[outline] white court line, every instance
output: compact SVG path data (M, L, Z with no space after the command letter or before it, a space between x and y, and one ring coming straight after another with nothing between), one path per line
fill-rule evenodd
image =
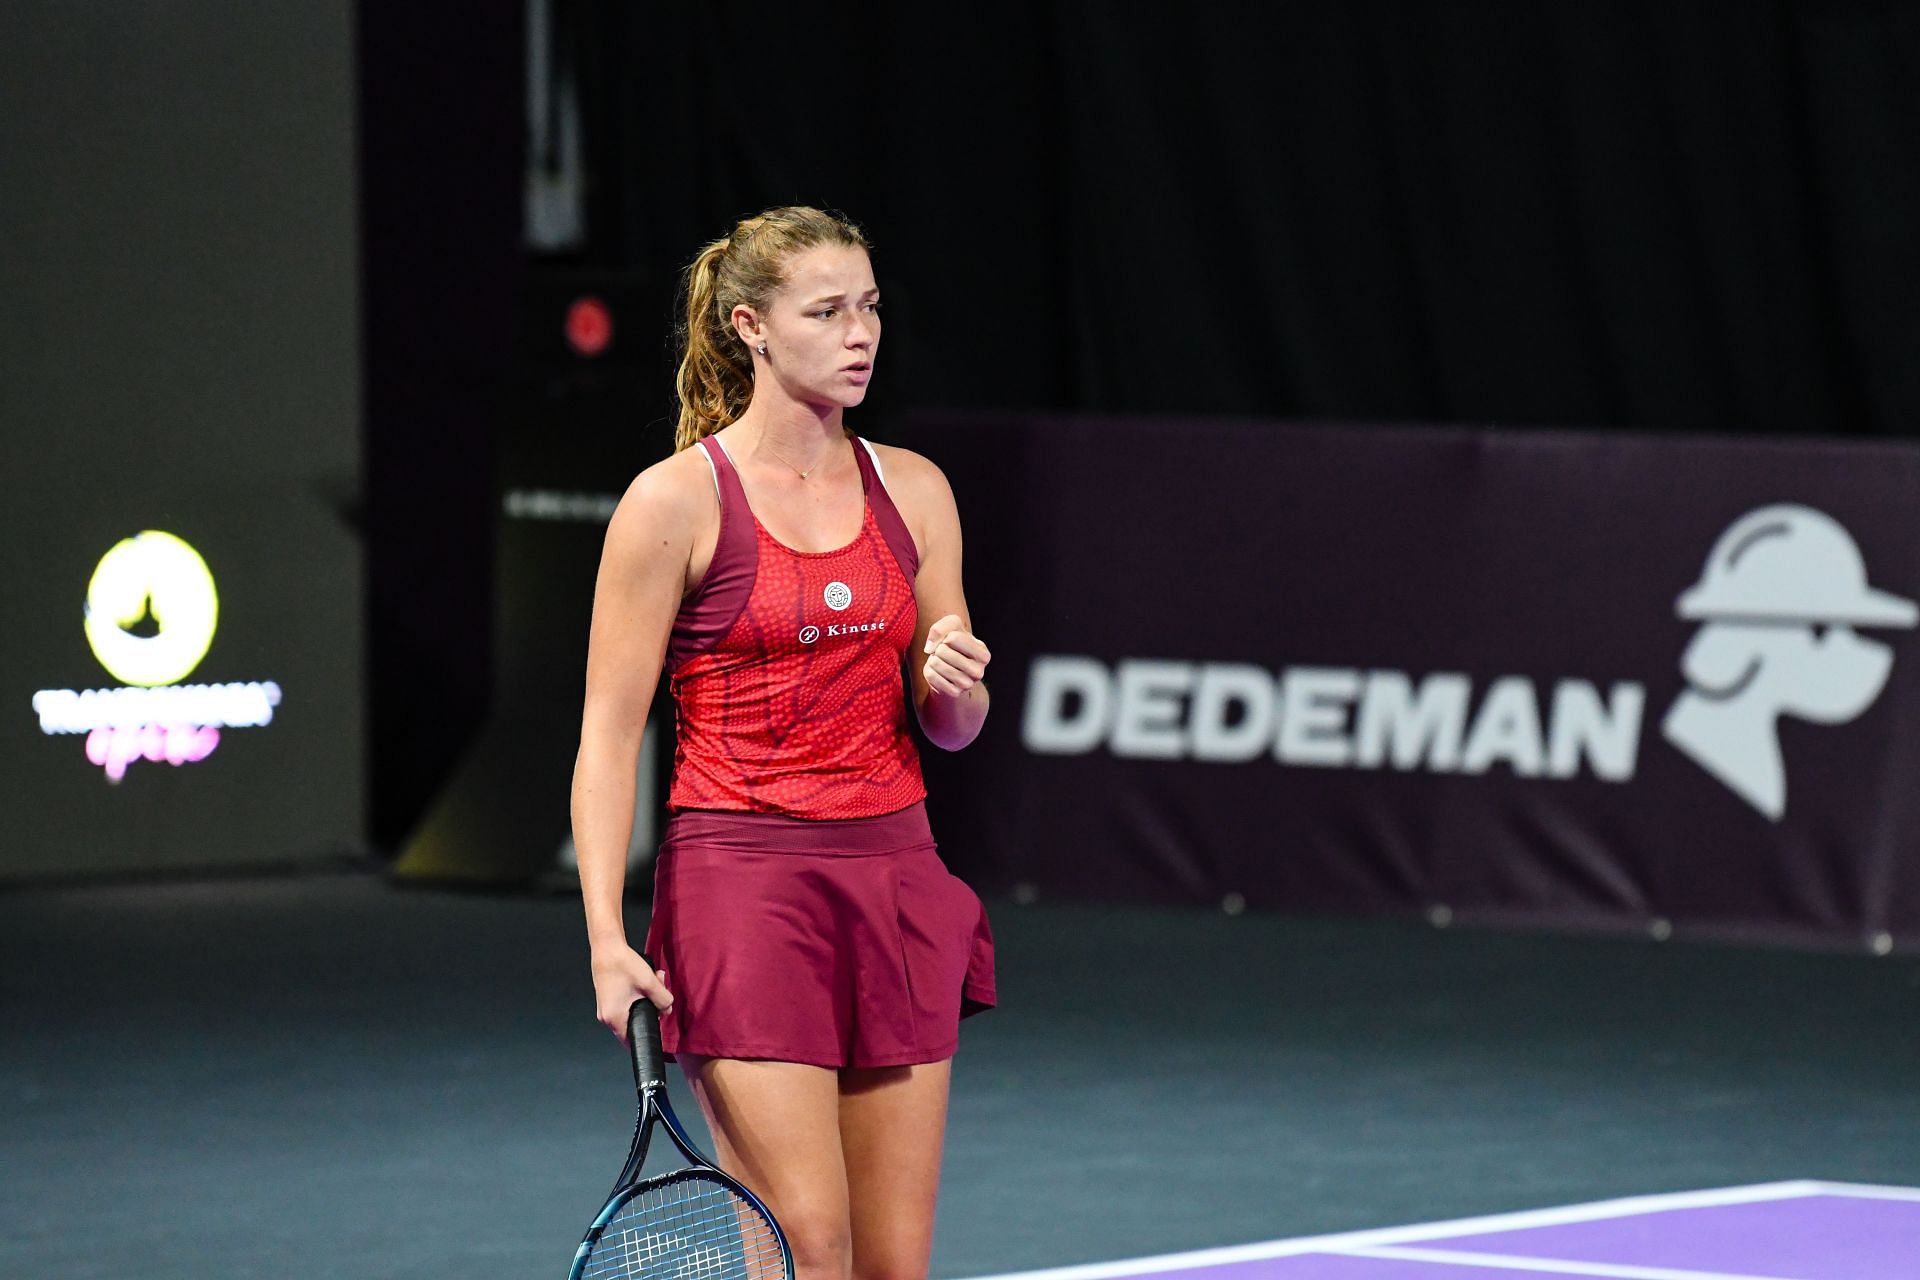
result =
M1920 1189L1887 1185L1825 1182L1816 1182L1811 1184L1816 1190L1812 1194L1820 1194L1895 1201L1920 1202Z
M1430 1223L1246 1244L1132 1259L997 1274L973 1280L1098 1280L1315 1253L1416 1243L1451 1237L1561 1225L1685 1209L1718 1207L1833 1194L1893 1199L1920 1198L1920 1192L1899 1188L1798 1180L1739 1187L1628 1197L1606 1201Z
M1616 1280L1784 1280L1780 1277L1757 1276L1746 1274L1585 1262L1400 1246L1338 1250L1337 1255L1539 1273L1560 1276L1570 1275L1612 1278Z

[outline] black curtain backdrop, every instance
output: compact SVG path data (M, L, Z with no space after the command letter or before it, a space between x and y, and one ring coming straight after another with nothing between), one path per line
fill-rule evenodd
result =
M492 462L502 403L514 384L504 371L515 351L516 306L526 264L521 242L524 114L524 6L507 0L411 0L405 4L358 3L356 10L365 490L369 835L380 850L395 849L452 770L485 715L492 655L493 513Z
M843 207L872 231L892 327L868 421L912 406L1004 407L1785 433L1911 434L1920 420L1920 165L1920 4L1877 3L1109 4L1070 0L967 7L633 6L625 0L562 0L561 36L582 65L593 182L587 263L638 273L658 322L661 396L636 413L667 415L665 332L674 270L736 216L775 202Z

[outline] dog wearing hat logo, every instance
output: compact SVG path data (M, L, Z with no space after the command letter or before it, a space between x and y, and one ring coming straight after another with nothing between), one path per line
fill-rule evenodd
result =
M1817 509L1779 503L1746 513L1724 532L1713 547L1701 580L1677 599L1677 615L1701 625L1680 660L1688 686L1666 715L1662 731L1668 740L1768 818L1779 822L1786 810L1786 777L1777 731L1778 717L1791 714L1821 724L1843 724L1861 715L1878 698L1892 670L1891 646L1860 633L1863 628L1914 628L1920 612L1912 601L1869 586L1862 554L1842 524Z

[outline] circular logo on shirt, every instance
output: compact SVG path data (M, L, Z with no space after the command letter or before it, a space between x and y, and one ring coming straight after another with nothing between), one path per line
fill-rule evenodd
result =
M835 580L826 585L823 595L824 601L828 607L836 611L842 611L849 607L853 598L851 589L843 582Z
M803 644L813 644L819 637L819 627L810 625L802 628L799 634L799 641Z

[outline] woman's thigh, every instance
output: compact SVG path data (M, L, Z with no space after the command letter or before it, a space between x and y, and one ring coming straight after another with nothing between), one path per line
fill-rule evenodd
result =
M712 1131L717 1163L765 1200L790 1241L799 1280L835 1280L848 1274L851 1245L847 1179L840 1138L837 1072L831 1069L784 1062L706 1058L681 1053L678 1058Z
M928 1272L950 1079L950 1061L890 1068L848 1068L839 1073L839 1128L850 1207L853 1280L922 1280Z

